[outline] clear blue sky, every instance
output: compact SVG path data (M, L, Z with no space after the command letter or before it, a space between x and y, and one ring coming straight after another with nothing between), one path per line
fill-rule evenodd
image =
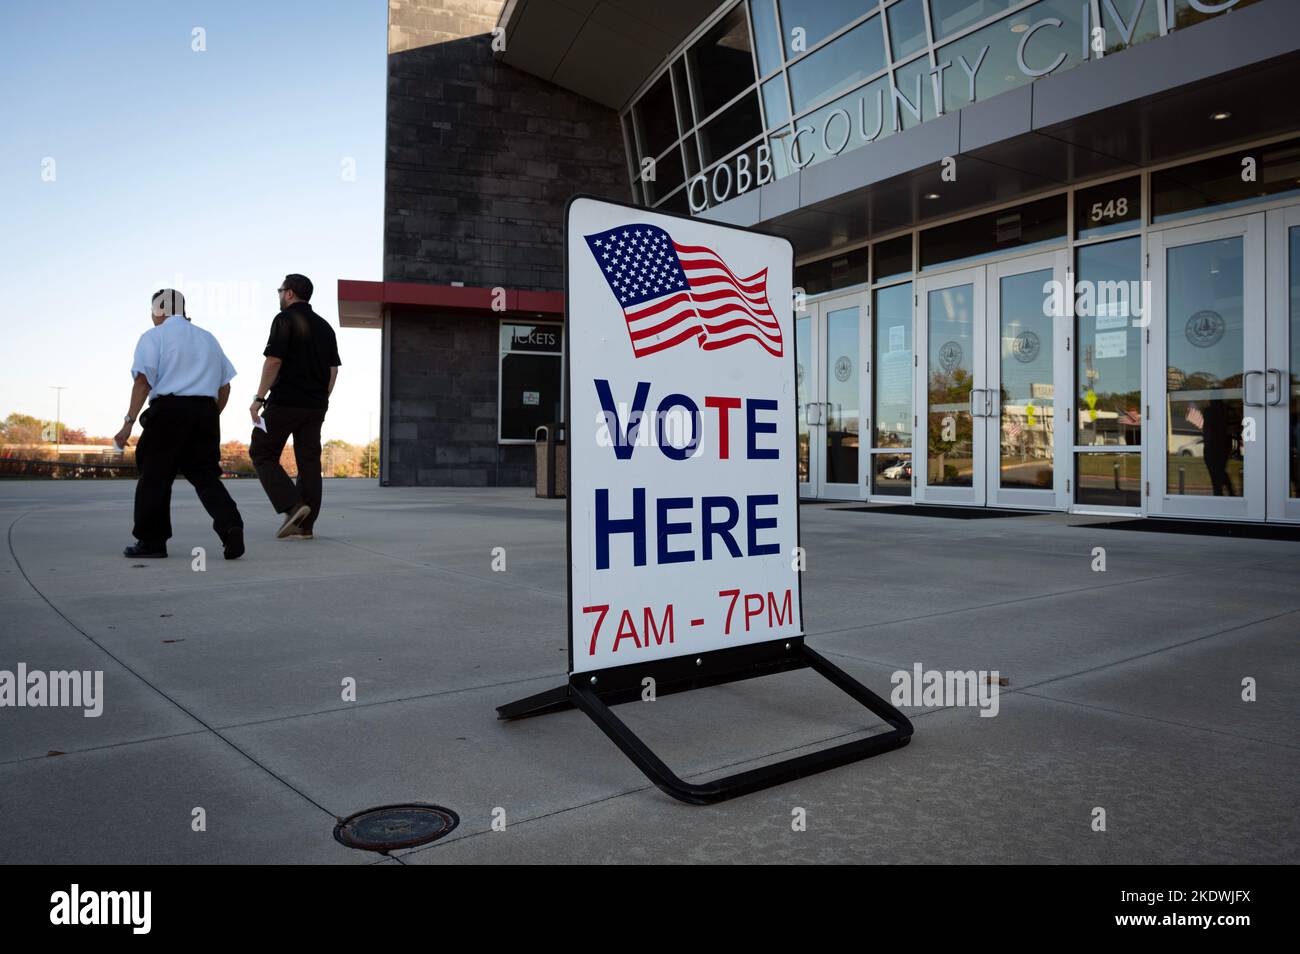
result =
M120 2L6 0L0 8L0 283L4 293L0 316L0 418L13 411L53 419L56 385L63 385L63 422L106 436L115 433L128 406L131 355L137 337L149 327L149 295L161 286L177 286L187 294L191 319L217 336L238 372L223 420L223 440L250 438L247 408L256 386L279 281L288 272L302 272L315 282L314 307L337 328L337 280L382 278L383 161L387 6L385 0L124 0ZM342 368L324 434L360 444L379 420L379 334L378 330L338 329ZM195 27L205 30L206 51L193 51ZM354 182L343 176L348 159L356 161ZM42 181L49 159L53 160L54 181Z

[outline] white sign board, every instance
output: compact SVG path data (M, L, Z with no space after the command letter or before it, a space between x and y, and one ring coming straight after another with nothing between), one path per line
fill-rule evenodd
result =
M567 210L568 401L571 667L574 673L690 655L803 634L799 584L794 331L792 309L793 248L785 239L592 199L576 198Z
M1126 331L1113 331L1095 334L1094 355L1097 360L1126 357L1128 335Z

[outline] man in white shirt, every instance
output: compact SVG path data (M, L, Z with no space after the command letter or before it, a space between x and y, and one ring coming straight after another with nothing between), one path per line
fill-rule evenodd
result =
M212 334L191 324L185 313L184 297L176 290L163 289L155 293L150 306L154 327L142 334L136 346L131 372L134 379L129 411L115 440L119 447L124 447L146 397L152 395L149 408L140 418L143 431L136 448L138 479L135 496L133 533L138 542L122 551L129 558L166 558L166 541L171 537L170 502L172 484L179 472L193 485L223 544L226 559L236 559L244 553L242 517L221 481L219 416L229 397L230 383L236 372Z

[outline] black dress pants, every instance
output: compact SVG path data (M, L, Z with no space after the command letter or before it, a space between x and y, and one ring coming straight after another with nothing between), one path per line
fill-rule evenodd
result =
M301 503L311 507L311 513L300 526L302 531L311 533L322 506L321 430L326 410L319 408L304 408L267 405L262 415L268 430L254 429L250 444L250 457L264 490L277 513L288 514ZM281 452L292 435L298 475L296 484L280 464Z
M137 481L134 510L134 536L144 544L162 545L171 537L170 507L172 485L179 472L193 485L203 506L213 521L213 528L223 540L231 529L242 526L242 518L233 500L221 482L219 415L215 399L207 397L161 396L154 399L141 417L142 433L136 448Z

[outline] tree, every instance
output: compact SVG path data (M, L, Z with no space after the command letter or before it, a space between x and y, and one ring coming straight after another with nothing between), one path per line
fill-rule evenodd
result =
M46 422L32 416L13 412L0 425L0 434L3 438L3 443L18 444L38 444L43 443L43 433Z
M379 439L374 439L363 449L360 459L360 467L361 475L367 477L377 477L379 472Z
M220 448L221 465L224 471L229 473L250 474L254 472L247 445L237 439L222 444Z

